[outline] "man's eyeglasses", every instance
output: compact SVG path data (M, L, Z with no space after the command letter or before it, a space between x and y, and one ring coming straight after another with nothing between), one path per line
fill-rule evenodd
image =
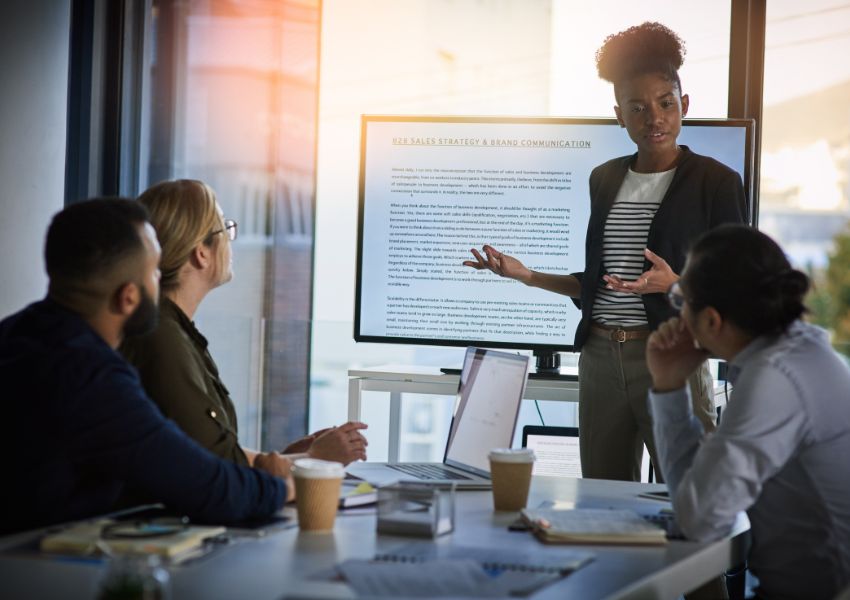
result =
M677 312L681 312L687 299L683 293L678 282L674 282L670 287L667 293L667 299L671 307Z
M233 241L237 239L238 231L238 226L237 222L231 219L225 219L223 229L216 230L210 233L210 237L219 233L226 233L230 241Z

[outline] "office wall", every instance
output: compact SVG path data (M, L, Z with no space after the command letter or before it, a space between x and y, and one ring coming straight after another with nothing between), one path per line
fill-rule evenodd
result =
M42 262L43 237L51 216L63 207L70 20L70 3L65 0L4 0L0 5L0 139L0 318L12 313L25 304L44 295L47 281Z

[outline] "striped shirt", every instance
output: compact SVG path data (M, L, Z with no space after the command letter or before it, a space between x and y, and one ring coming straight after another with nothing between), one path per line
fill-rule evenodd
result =
M639 173L629 170L621 186L605 223L603 242L603 262L605 273L616 275L626 281L635 281L644 271L644 255L651 223L673 178L675 169L657 173ZM648 324L642 299L640 294L622 293L607 289L605 281L600 279L592 313L593 321L603 324L625 326L639 326Z

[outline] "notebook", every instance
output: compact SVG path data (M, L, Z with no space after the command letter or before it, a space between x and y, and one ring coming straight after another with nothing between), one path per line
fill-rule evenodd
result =
M341 487L339 505L340 509L371 505L377 503L377 490L370 484L366 482L358 482L355 480L344 480Z
M567 510L547 508L524 509L521 514L540 541L548 543L639 545L658 545L667 543L666 529L648 521L632 510L606 509L571 509Z
M527 379L529 356L471 347L466 352L458 388L456 404L442 463L354 463L346 469L350 475L377 485L385 485L402 481L426 482L444 487L455 483L458 489L487 489L491 488L488 454L491 448L510 447Z
M177 559L201 547L206 539L225 533L226 528L217 526L201 526L189 525L177 528L147 524L136 525L128 522L127 527L135 527L139 533L138 537L112 537L106 534L109 528L125 525L110 518L76 524L55 534L49 534L41 540L40 549L45 552L77 554L122 553L145 554L155 554L165 558ZM156 528L162 529L161 534Z

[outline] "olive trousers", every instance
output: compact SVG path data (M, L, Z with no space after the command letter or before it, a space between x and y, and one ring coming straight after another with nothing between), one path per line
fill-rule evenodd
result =
M651 383L651 377L646 364L646 339L637 339L619 342L592 334L582 348L579 360L579 429L582 476L588 478L639 481L644 444L648 449L658 483L664 481L658 462L647 398ZM716 420L711 376L706 361L689 379L694 412L708 433L715 430Z

